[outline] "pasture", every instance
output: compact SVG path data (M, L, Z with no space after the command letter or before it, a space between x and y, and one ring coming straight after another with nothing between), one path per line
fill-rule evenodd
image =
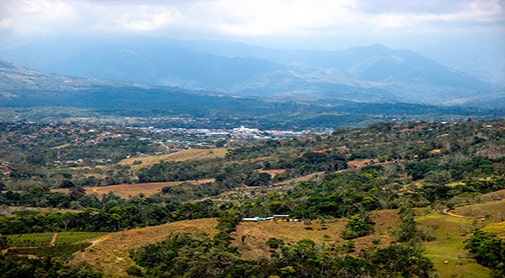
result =
M137 170L144 167L150 167L153 165L162 161L176 161L196 160L218 158L224 158L228 150L225 148L215 148L211 149L191 149L167 154L155 155L136 157L127 158L120 161L119 164L124 165L130 165L132 169Z
M346 244L346 240L342 239L341 234L348 219L340 219L327 219L324 224L319 220L312 220L310 224L302 222L270 221L252 222L241 222L237 227L236 232L232 233L233 241L231 246L237 246L241 255L244 259L255 260L270 256L270 250L266 243L269 238L275 238L283 240L286 244L295 243L303 239L309 239L319 244L342 246ZM388 232L398 224L399 218L396 210L372 211L372 218L375 223L374 230L376 231L370 235L354 239L356 248L355 255L361 249L365 249L374 246L385 246L391 244L391 238Z
M423 243L425 250L424 254L433 262L435 268L439 273L441 277L457 277L461 278L466 277L490 277L490 270L478 264L472 259L468 257L468 253L464 248L464 242L477 226L474 220L470 218L460 217L452 215L437 213L430 214L416 217L416 221L427 231L432 232L435 237L435 240Z

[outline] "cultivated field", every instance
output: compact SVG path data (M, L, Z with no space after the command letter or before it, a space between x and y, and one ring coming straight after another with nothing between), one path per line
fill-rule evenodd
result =
M106 232L59 232L55 233L51 232L47 232L43 233L17 234L10 235L6 235L9 241L11 246L18 247L34 247L56 245L63 245L76 243L85 240L101 236L107 234Z

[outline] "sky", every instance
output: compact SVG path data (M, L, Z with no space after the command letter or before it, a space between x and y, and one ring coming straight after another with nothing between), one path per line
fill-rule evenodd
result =
M188 39L223 39L243 42L254 45L277 48L298 48L328 50L339 50L351 47L380 43L392 48L412 50L436 59L456 62L463 57L477 63L505 64L505 0L164 0L140 0L0 0L0 49L32 41L70 34L121 36L133 35Z

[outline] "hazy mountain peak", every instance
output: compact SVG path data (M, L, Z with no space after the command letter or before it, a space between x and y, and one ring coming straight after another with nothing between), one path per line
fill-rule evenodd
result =
M381 44L378 43L367 46L359 47L355 47L360 51L367 51L368 53L386 55L384 54L389 54L395 51Z

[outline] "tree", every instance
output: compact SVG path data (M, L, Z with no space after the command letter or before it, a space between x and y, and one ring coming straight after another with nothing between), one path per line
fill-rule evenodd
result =
M246 179L245 184L249 186L266 186L270 185L271 181L271 175L267 173L263 172L254 172Z
M61 188L73 188L75 186L73 182L70 180L66 179L64 180L63 180L61 184L58 186Z
M370 218L369 214L362 215L364 216L356 215L352 216L347 223L342 233L342 237L347 240L348 239L352 239L363 236L373 233L374 229L373 227L374 223Z
M402 242L407 242L415 239L415 237L418 231L417 224L414 219L414 213L411 207L401 207L399 210L399 214L401 222L398 227L394 232L395 237L397 241Z
M505 241L497 237L493 234L479 230L477 230L470 238L465 241L466 244L465 247L476 260L480 264L490 268L493 270L493 277L505 277Z
M77 200L82 197L86 195L86 192L84 188L79 186L80 187L74 187L70 188L69 193L69 197L72 201Z
M373 265L375 274L372 276L381 277L432 277L435 272L433 264L429 259L422 255L420 250L414 247L400 244L396 245L392 245L385 248L381 248L372 256L371 261Z

